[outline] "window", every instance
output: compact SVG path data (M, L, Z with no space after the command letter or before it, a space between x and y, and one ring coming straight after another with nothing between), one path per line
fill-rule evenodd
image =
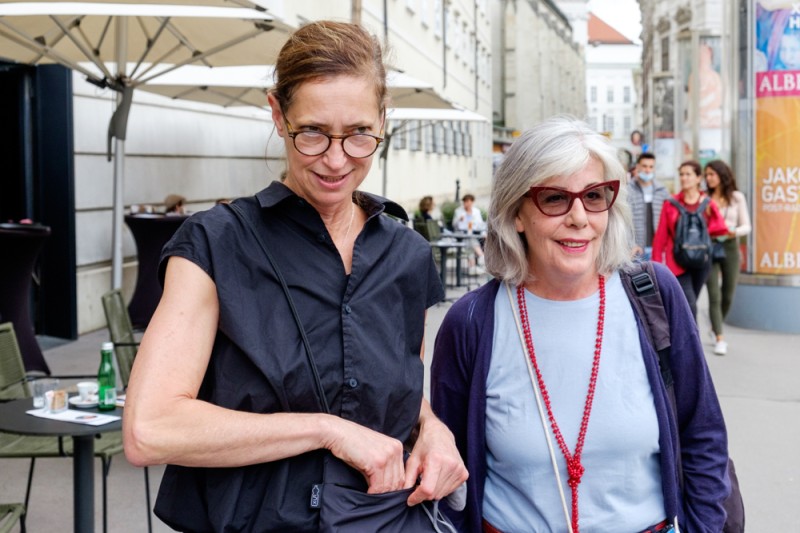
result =
M662 72L666 72L670 70L669 61L669 37L664 37L661 41L661 68Z
M604 129L603 127L604 132L613 132L614 130L614 117L610 115L605 115L604 118Z
M440 39L442 35L442 13L443 9L442 4L442 0L433 0L433 19L434 35Z
M433 138L434 144L434 149L436 153L441 154L445 153L445 131L442 122L438 121L434 123L434 134Z
M420 13L421 21L424 27L428 27L430 23L430 17L429 0L421 0L420 5L420 9L419 7Z
M454 152L454 132L451 123L448 121L443 122L445 142L445 153L451 156Z
M409 121L407 130L408 128L409 149L412 151L419 151L421 148L420 121Z
M591 86L590 89L590 102L592 103L596 103L597 101L597 86Z
M626 103L630 103L631 101L631 90L630 86L625 86L623 89L623 102Z
M623 119L624 129L624 133L626 134L632 132L632 119L630 115L626 115Z
M434 143L433 138L434 134L433 129L433 122L422 122L422 129L423 141L424 149L425 153L434 153Z
M591 117L590 115L588 122L591 128L596 131L599 131L598 124L598 117L594 115L592 115Z
M613 103L614 101L614 90L613 86L609 86L607 89L607 103Z
M406 129L402 122L393 122L392 127L392 136L391 142L393 149L397 150L401 150L406 148Z

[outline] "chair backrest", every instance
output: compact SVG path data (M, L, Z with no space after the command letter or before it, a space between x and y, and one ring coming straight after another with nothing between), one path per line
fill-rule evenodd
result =
M414 220L414 229L419 233L427 240L431 241L428 231L428 226L425 220Z
M115 354L123 388L127 386L132 366L138 348L130 318L120 290L116 288L106 293L101 297L111 341L115 344Z
M426 221L429 240L432 242L437 241L441 238L441 230L438 224L435 220L430 219Z
M13 323L7 322L0 325L0 400L6 400L30 397L30 392L26 377L25 369L21 353L13 327Z

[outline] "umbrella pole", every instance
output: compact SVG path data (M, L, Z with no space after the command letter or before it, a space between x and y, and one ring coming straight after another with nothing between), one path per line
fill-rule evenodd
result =
M124 169L125 149L124 140L126 136L127 116L129 110L131 95L120 92L117 96L117 112L124 112L124 117L119 125L112 116L112 123L115 130L114 163L114 171L112 237L112 290L121 288L123 276L123 250L122 233L124 217L123 213L124 205ZM118 79L122 79L127 67L127 17L117 17L115 22L116 26L116 66Z
M112 289L122 288L123 245L122 238L122 233L124 218L123 184L124 182L124 157L125 151L123 139L115 138L114 159L113 214L112 226L113 228L112 243Z

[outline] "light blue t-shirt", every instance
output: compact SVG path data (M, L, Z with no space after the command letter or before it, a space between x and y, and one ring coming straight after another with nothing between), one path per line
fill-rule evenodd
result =
M579 516L581 531L639 531L665 518L659 458L658 426L651 388L646 374L634 314L618 274L614 274L606 282L606 311L601 356L594 400L581 461L585 469L579 489ZM486 432L488 469L482 515L490 523L503 532L563 532L568 529L523 352L505 287L500 288L495 303L495 323L492 358L487 380ZM555 301L542 299L526 291L526 300L536 358L551 399L552 410L570 452L574 454L591 373L598 317L599 292L577 301ZM564 458L548 423L568 509L571 514L571 496ZM512 288L515 314L517 312L516 289Z

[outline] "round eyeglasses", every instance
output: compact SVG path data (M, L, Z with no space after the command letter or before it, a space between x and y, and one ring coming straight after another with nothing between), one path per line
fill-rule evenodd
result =
M581 191L573 192L558 188L533 186L524 196L529 197L540 211L547 216L560 216L569 212L572 208L575 199L579 199L587 212L597 213L609 210L612 206L619 192L620 180L613 180L593 185Z
M329 148L333 139L340 139L342 143L342 148L345 154L353 158L365 158L374 154L384 137L361 133L337 135L318 131L294 131L290 123L284 118L287 129L287 135L292 138L295 149L300 153L307 156L317 156L326 152Z

